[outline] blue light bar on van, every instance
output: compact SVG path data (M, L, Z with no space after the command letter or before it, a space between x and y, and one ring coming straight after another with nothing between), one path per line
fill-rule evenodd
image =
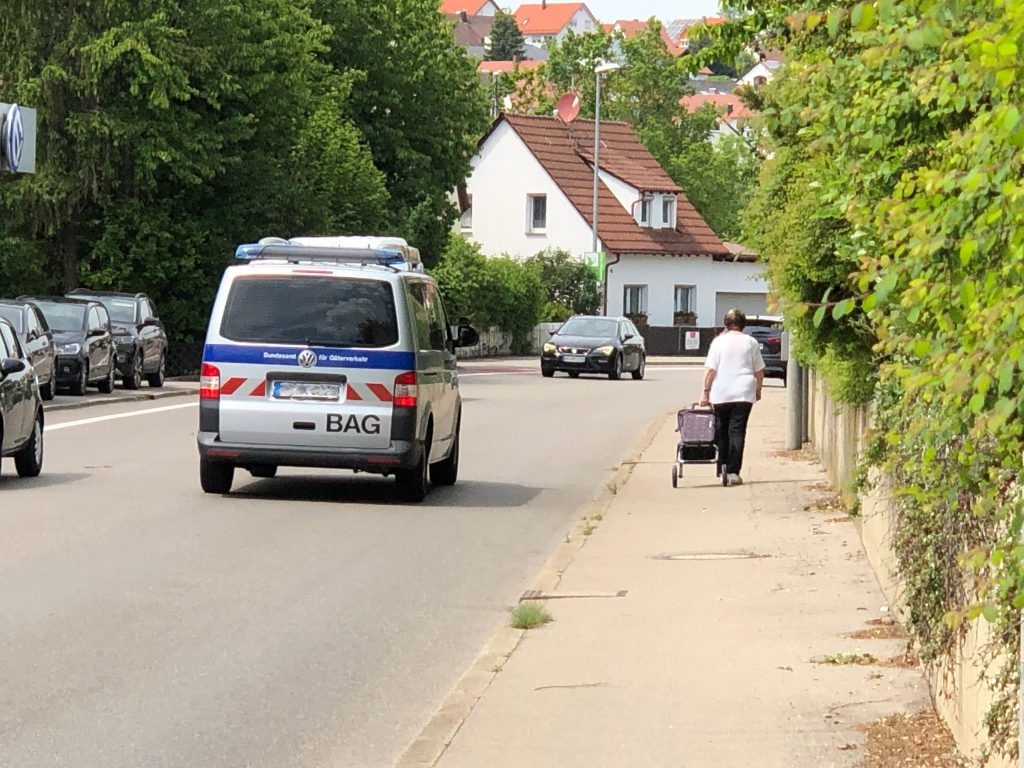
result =
M294 263L309 262L378 264L395 268L409 267L404 255L398 250L350 248L326 246L308 246L282 242L270 244L265 243L245 244L237 246L235 254L236 259L244 261L269 260L281 260Z

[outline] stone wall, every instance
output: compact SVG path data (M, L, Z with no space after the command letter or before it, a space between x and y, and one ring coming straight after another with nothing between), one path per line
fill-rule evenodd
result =
M849 505L858 500L860 512L857 522L866 553L891 609L899 612L901 585L896 573L896 563L891 541L893 515L888 487L876 477L872 491L857 498L856 491L857 458L863 447L871 416L866 408L855 408L835 403L829 398L823 380L812 371L809 378L808 397L808 435L833 485ZM986 731L983 720L993 698L986 679L992 672L983 668L980 651L992 640L989 624L980 617L970 628L953 658L926 671L937 710L949 726L960 749L967 756L977 759L986 741ZM986 764L991 768L1011 768L1012 762L993 758Z

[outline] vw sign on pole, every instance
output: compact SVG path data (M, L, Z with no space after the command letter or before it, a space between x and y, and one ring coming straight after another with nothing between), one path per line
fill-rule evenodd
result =
M0 155L0 167L14 173L30 173L35 171L36 111L16 104L7 104L0 102Z

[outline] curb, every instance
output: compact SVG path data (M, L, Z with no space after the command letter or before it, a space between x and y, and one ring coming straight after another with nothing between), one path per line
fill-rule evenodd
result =
M492 682L528 632L512 628L506 623L497 629L478 656L396 763L393 768L434 768ZM644 451L648 449L666 420L675 415L672 410L655 418L616 470L611 480L606 483L592 500L581 506L586 517L607 512L621 487L627 482ZM582 532L588 523L581 519L575 523L564 544L559 545L532 581L530 590L551 591L558 587L564 573L573 562L578 551L586 544L587 536Z
M198 396L197 390L171 390L153 393L126 395L121 395L101 400L89 400L51 405L44 404L44 413L83 409L84 408L134 402L146 402L164 399L188 396Z

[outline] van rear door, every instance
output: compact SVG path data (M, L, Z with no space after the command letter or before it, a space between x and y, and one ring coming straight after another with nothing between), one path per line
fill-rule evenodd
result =
M394 382L396 375L413 367L413 355L398 351L399 330L392 282L333 273L329 270L295 270L288 274L240 275L233 280L224 307L214 343L208 344L203 358L220 371L219 432L224 442L289 447L382 450L390 445Z

